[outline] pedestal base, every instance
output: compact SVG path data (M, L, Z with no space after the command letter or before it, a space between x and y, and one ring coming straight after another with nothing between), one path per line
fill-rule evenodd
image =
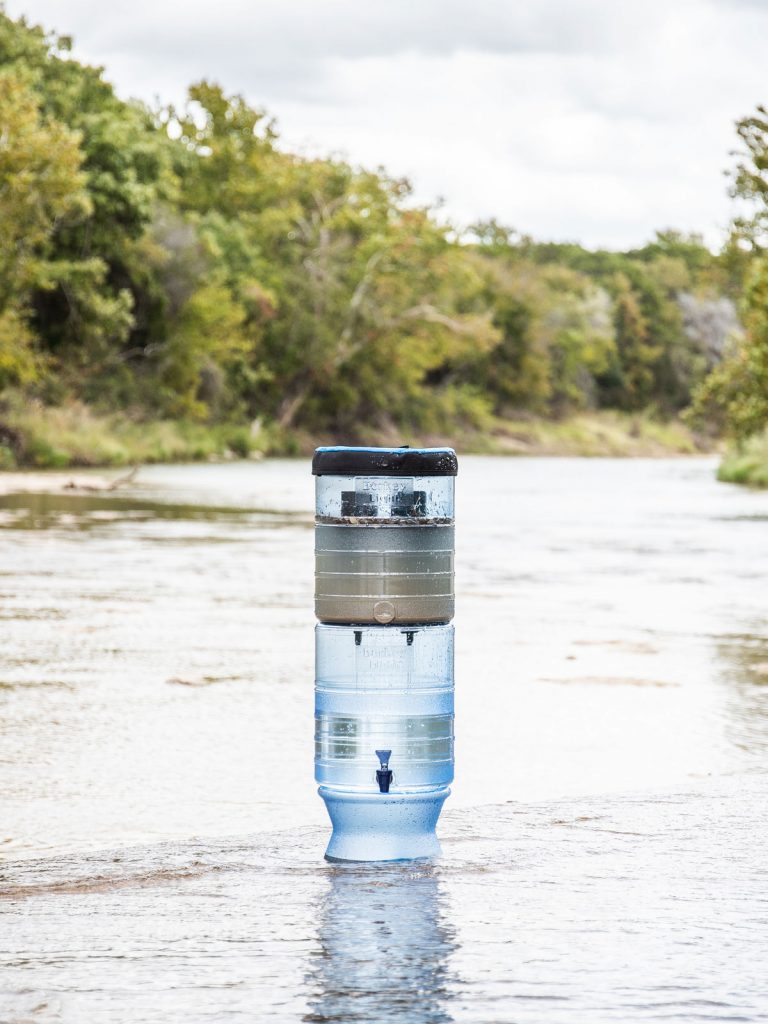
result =
M334 829L325 856L331 860L358 861L382 861L407 860L437 856L440 852L440 846L434 830L443 804L450 792L448 787L428 792L404 794L356 793L321 786L318 791L325 802Z

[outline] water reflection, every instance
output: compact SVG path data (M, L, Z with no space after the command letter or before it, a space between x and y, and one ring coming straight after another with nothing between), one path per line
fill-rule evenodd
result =
M365 1022L369 1024L406 1020L411 1024L447 1024L454 1019L448 1008L456 982L449 962L456 946L453 930L445 918L441 883L434 865L371 865L335 865L329 869L328 889L323 900L318 936L319 948L307 978L311 1010L303 1019L310 1022Z
M765 767L765 754L768 749L768 631L761 629L762 622L754 622L754 632L724 635L718 638L715 647L720 679L726 691L724 703L724 730L729 741L754 761L753 768L760 769Z
M114 495L101 493L34 493L0 495L0 529L23 530L45 530L53 528L64 528L81 530L124 522L182 521L222 523L241 523L275 521L277 525L293 525L301 520L310 521L306 513L282 509L150 500L143 497Z

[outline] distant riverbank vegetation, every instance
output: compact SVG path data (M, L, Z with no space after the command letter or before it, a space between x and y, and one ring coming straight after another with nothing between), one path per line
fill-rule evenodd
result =
M632 252L590 251L577 244L538 242L494 221L461 227L415 201L408 182L337 159L311 159L285 151L270 116L210 82L194 84L184 109L146 106L119 98L100 70L73 59L69 42L0 12L0 466L90 464L302 452L320 441L453 442L466 451L638 454L705 449L722 433L740 442L768 425L768 270L760 252L760 220L740 225L721 252L714 254L698 238L669 230ZM736 181L740 194L766 204L766 126L761 115L739 126L749 156Z

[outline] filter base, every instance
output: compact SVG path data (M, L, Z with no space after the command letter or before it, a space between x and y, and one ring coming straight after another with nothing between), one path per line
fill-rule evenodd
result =
M325 803L333 826L333 831L325 856L329 860L374 862L418 859L437 856L440 852L440 845L435 832L436 823L445 800L450 793L449 787L422 793L399 794L361 793L346 792L321 786L318 791Z

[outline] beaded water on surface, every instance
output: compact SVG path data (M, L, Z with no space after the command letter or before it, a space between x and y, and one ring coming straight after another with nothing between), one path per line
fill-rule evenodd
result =
M322 783L370 790L376 786L376 771L381 763L375 752L383 748L395 752L393 763L393 785L399 789L429 789L450 784L453 773L453 625L407 629L377 626L360 629L320 624L316 628L316 716L315 751L316 779Z
M317 524L316 529L316 615L321 621L344 623L428 623L449 621L454 615L454 526L364 525L333 525Z

